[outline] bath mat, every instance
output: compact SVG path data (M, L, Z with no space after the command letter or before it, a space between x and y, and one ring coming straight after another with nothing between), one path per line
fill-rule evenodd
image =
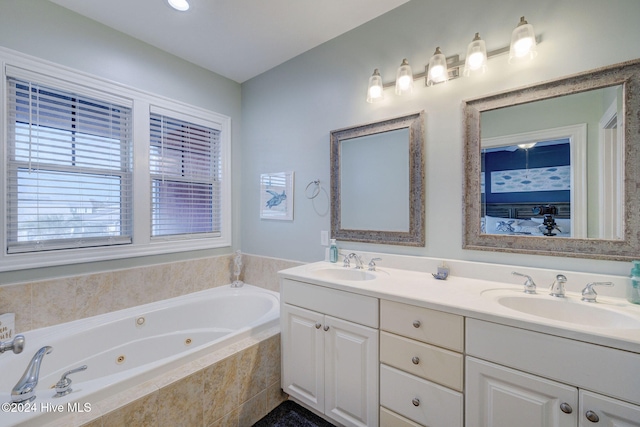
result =
M314 414L293 401L287 400L281 404L254 425L252 427L335 427L334 425Z

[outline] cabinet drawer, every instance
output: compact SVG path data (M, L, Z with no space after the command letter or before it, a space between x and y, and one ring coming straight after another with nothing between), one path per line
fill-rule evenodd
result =
M464 318L461 316L411 305L381 299L380 306L381 329L393 333L460 352L464 351Z
M380 407L380 427L422 427L421 425L416 423L401 416L383 407Z
M361 324L378 329L378 299L376 298L338 290L316 285L285 279L281 280L281 303L286 303L316 311L338 318Z
M463 355L453 352L385 332L380 333L380 361L391 366L459 391L463 390Z
M385 407L415 422L428 426L462 427L463 411L463 403L462 394L447 388L414 376L386 365L380 365L380 405Z

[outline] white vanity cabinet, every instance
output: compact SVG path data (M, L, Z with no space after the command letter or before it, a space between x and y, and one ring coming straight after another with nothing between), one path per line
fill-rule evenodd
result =
M530 427L595 427L600 426L615 427L640 427L640 354L473 319L467 319L466 328L466 427L503 427L507 426Z
M445 427L463 427L463 377L464 317L393 301L380 300L380 427L414 426Z
M297 400L345 426L378 426L378 299L291 280L283 279L281 283L281 336L282 358L282 386L284 391Z

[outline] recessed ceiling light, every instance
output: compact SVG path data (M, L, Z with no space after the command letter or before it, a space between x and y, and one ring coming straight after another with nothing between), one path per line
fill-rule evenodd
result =
M190 8L188 1L186 0L168 0L169 5L173 8L179 11L186 11Z

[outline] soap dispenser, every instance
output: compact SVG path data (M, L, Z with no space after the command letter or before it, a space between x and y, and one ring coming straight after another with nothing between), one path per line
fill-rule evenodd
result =
M331 239L330 242L329 255L329 259L331 263L336 263L338 259L338 248L335 239Z
M629 282L627 289L627 298L629 302L636 304L640 304L640 260L636 260L632 262L632 267Z

